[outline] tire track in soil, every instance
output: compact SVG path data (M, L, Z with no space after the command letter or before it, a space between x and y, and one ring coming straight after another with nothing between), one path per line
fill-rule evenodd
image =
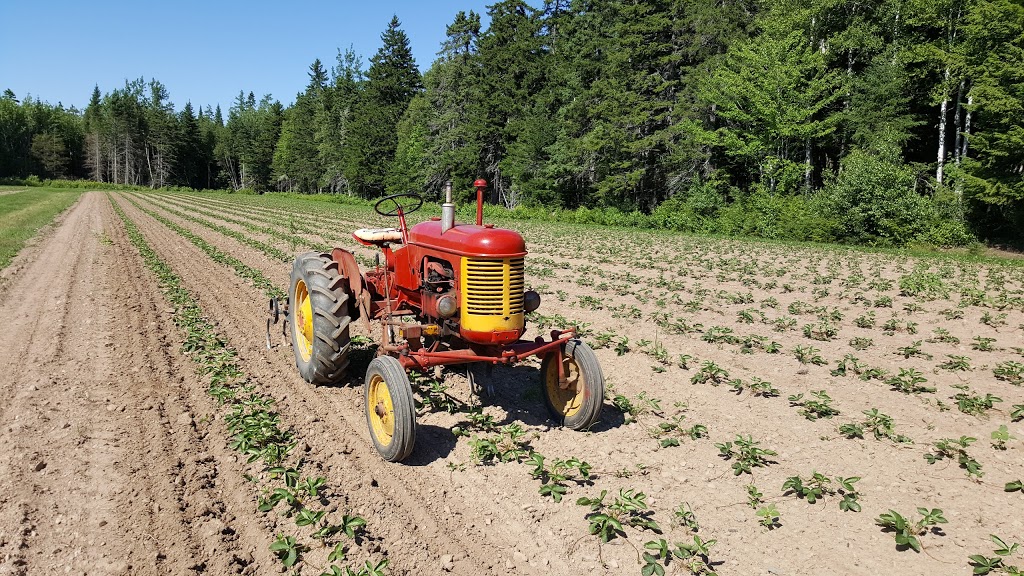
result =
M510 550L518 544L496 526L468 534L462 513L447 506L434 492L450 483L421 466L387 465L375 453L366 436L359 375L353 375L347 387L312 388L297 377L290 348L284 346L268 352L264 345L263 296L230 270L215 263L185 239L119 196L117 201L139 228L155 251L182 277L185 286L196 294L203 309L221 325L251 377L274 397L284 421L300 429L308 460L321 463L330 485L345 495L348 505L368 520L369 533L382 537L395 573L419 574L438 571L442 555L454 556L453 574L505 574L504 566L499 569L494 550ZM259 270L267 270L267 264L254 265L254 250L190 222L184 222L164 212L163 216L204 237L207 241ZM430 445L419 447L411 462L437 456L425 452Z
M0 314L13 319L0 337L0 349L12 352L0 359L0 371L13 376L0 387L6 402L0 437L6 449L0 460L0 575L66 572L108 574L236 574L273 560L265 550L269 538L252 513L253 499L225 446L226 439L196 415L213 407L177 350L178 334L168 333L160 295L101 192L85 193L53 235L42 242L37 256L11 284L0 306Z

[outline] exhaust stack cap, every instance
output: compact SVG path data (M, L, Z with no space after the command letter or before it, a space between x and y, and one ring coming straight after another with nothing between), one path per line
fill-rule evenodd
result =
M442 234L454 227L455 211L455 206L452 200L452 185L451 181L447 181L445 185L445 201L442 205L441 224L441 232Z

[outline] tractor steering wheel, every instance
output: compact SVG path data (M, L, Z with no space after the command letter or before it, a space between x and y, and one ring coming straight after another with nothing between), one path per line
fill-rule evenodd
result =
M424 200L422 196L414 193L401 193L388 196L381 199L373 206L376 213L382 216L398 216L400 211L406 215L410 214L422 207ZM382 204L389 201L395 206L392 210L386 212L381 209ZM408 198L412 200L409 204L412 208L406 208L402 203L397 200L401 198Z

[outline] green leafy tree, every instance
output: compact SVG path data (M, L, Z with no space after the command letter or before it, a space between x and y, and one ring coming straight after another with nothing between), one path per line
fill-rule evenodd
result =
M809 191L814 146L834 131L839 120L835 107L842 95L840 79L836 71L826 69L821 52L812 47L800 30L778 35L766 34L732 47L721 66L714 70L703 89L702 100L716 104L720 127L715 131L716 143L736 164L742 174L747 174L771 193L795 191L802 187Z

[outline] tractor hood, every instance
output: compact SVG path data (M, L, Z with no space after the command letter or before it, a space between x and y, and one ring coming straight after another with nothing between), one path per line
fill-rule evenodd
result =
M436 219L415 225L411 228L408 235L410 244L470 257L524 257L527 252L524 240L520 234L512 230L497 228L487 224L480 226L468 224L458 224L442 234L442 223Z

